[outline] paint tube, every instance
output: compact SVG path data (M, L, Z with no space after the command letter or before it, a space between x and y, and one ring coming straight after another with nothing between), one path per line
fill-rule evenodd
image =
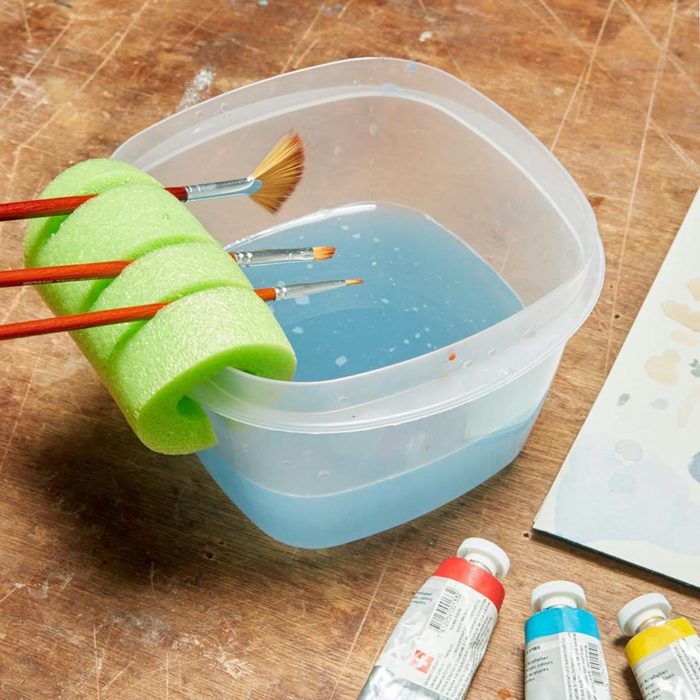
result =
M611 700L610 687L597 624L593 615L585 609L586 601L583 589L577 584L567 581L551 581L536 587L531 593L531 607L534 613L525 623L525 700Z
M632 637L625 647L626 656L645 700L697 700L700 696L700 639L689 621L684 618L669 619L672 609L668 600L661 594L651 593L637 597L624 606L618 614L618 623L624 634Z
M462 700L483 657L496 622L505 592L500 580L506 576L510 566L507 554L491 541L469 537L459 548L456 556L443 561L414 597L391 635L359 695L358 700Z

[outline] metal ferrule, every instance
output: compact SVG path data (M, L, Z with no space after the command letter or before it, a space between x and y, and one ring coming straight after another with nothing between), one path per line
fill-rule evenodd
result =
M191 185L186 186L188 201L216 198L234 195L250 195L254 194L260 190L262 186L262 182L260 180L248 177L239 179Z
M275 287L276 297L277 300L297 298L304 296L308 296L348 286L346 280L334 280L332 281L327 281L297 284L289 286L283 286Z
M234 251L237 263L241 266L263 265L292 262L314 261L314 252L313 248L294 248L292 249L270 249Z

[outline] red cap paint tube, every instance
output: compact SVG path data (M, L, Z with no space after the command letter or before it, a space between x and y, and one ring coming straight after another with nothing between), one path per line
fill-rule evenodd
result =
M490 541L478 538L468 538L461 544L456 557L451 557L442 562L413 598L385 646L359 695L358 700L462 700L483 657L498 616L505 592L500 580L506 576L510 567L509 558L502 549Z

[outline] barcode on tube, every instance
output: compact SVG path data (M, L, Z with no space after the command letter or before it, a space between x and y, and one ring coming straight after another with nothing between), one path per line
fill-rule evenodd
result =
M429 626L439 633L442 632L449 618L450 614L460 597L460 593L456 590L447 586L443 591L431 618Z
M600 651L600 647L596 644L587 644L589 667L591 671L591 676L594 683L600 685L607 685L605 664Z

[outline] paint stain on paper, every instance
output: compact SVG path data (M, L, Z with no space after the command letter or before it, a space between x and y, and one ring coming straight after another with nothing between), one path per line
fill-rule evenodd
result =
M641 445L634 440L625 439L617 442L615 446L616 453L626 462L635 462L641 460L643 456L643 451Z
M666 316L679 323L691 330L700 333L700 310L693 310L686 304L682 304L675 301L667 301L662 304L663 311Z
M700 277L693 279L689 281L687 286L691 294L696 301L700 301Z
M682 329L674 329L671 333L672 338L678 341L684 345L689 347L693 347L698 345L698 339L692 334Z
M651 378L661 383L668 384L675 384L678 380L677 366L681 358L680 354L674 349L669 349L658 355L650 357L647 361L644 366L647 373Z

